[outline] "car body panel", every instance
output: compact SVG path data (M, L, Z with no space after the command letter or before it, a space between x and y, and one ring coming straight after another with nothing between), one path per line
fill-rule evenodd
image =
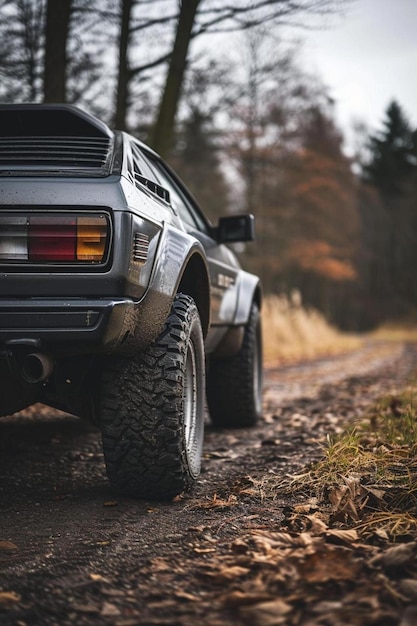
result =
M252 302L262 300L259 278L242 270L236 256L219 238L217 229L210 224L187 189L157 154L126 133L110 131L101 121L68 105L0 105L0 247L3 236L3 254L0 258L0 361L12 377L16 367L10 365L35 348L57 361L77 355L132 355L148 346L161 332L177 293L182 292L193 297L199 310L207 354L231 354L238 348L240 333L231 330L244 326L248 320ZM14 220L29 224L40 216L46 220L63 216L98 216L106 222L106 255L98 262L17 260L7 256L8 241L6 230Z

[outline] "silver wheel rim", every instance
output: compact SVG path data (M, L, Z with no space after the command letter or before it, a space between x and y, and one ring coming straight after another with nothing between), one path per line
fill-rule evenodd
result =
M255 402L255 406L257 413L260 413L262 408L262 373L261 352L261 348L259 334L257 331L256 336L256 344L253 353L253 390Z
M196 357L193 344L190 341L187 351L185 374L184 405L184 431L187 456L192 465L196 444L197 446L197 435L196 437L198 399Z

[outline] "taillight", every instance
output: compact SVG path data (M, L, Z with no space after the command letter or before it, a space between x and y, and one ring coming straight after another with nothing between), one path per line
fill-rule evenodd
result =
M0 216L0 262L13 263L19 262L34 263L103 263L108 245L109 231L108 218L104 215L93 215L77 214L63 215L59 214L43 215L36 215L21 216L11 215Z

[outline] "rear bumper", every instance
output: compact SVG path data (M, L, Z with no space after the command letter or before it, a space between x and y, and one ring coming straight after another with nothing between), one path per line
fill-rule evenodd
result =
M37 298L21 300L15 299L0 300L0 344L10 347L24 345L25 341L32 346L35 342L42 346L46 346L52 351L69 353L90 352L112 352L118 349L134 330L134 325L139 304L130 299L123 298L86 300L74 298L60 299Z

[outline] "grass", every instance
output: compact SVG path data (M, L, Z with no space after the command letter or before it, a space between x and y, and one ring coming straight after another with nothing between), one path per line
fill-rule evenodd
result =
M417 342L417 320L405 320L401 322L386 323L382 325L370 334L370 338L386 341L401 342L407 341L412 342Z
M323 449L323 459L304 474L295 478L287 490L283 480L279 488L292 493L303 492L319 502L321 507L327 510L331 523L347 525L354 528L363 536L375 536L395 539L411 533L417 535L417 377L403 393L382 397L362 420L337 437L329 438ZM298 295L292 298L269 296L265 302L263 313L265 361L267 365L282 364L355 350L361 346L363 339L357 336L344 334L333 328L319 312L303 307ZM365 338L384 342L417 341L417 324L410 324L385 325ZM263 482L255 481L248 487L251 493L261 492L263 498L275 497L278 488L276 477L268 477Z
M299 296L297 293L290 299L285 296L266 296L263 307L262 320L264 332L264 359L266 365L277 365L341 353L356 349L361 345L362 341L358 336L342 333L330 325L322 314L315 310L303 307Z
M417 386L413 385L399 395L383 397L372 409L364 420L338 437L328 439L323 458L305 475L296 477L292 486L294 490L303 489L314 483L315 494L324 506L330 508L332 520L353 526L364 535L382 532L392 538L417 532Z

